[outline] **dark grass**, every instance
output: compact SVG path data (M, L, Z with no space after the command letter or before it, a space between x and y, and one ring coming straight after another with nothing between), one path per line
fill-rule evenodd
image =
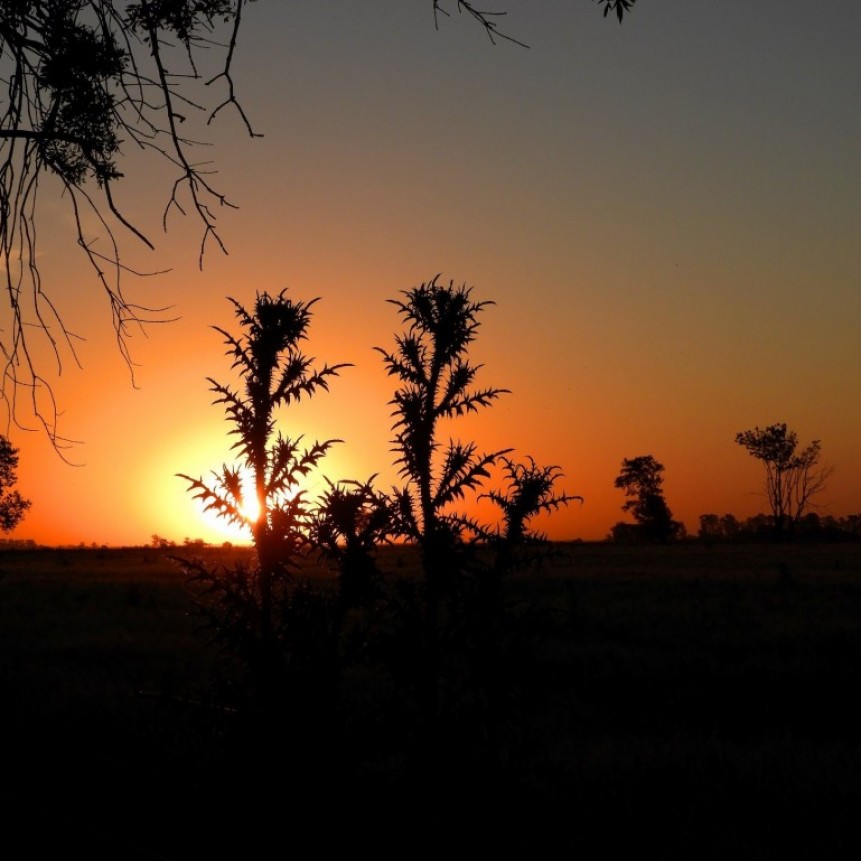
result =
M500 661L505 695L492 745L480 702L464 697L449 704L432 761L422 758L410 688L375 664L352 667L344 680L339 734L264 735L241 713L228 710L236 680L231 665L194 632L196 623L178 566L155 549L7 552L0 556L0 722L2 730L4 833L31 847L6 857L40 857L49 852L111 858L260 858L297 851L374 853L393 857L475 853L620 857L635 853L661 858L854 858L861 843L861 547L856 545L623 547L577 543L564 547L566 558L514 577L507 587L508 615ZM393 579L410 578L415 562L407 551L391 550L381 560Z

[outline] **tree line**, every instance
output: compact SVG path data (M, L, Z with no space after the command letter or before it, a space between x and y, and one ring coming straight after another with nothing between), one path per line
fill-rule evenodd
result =
M823 492L835 468L821 463L821 440L815 440L805 447L800 447L797 434L784 423L777 423L763 428L757 427L736 433L735 442L762 464L764 472L764 494L770 512L739 521L732 515L701 514L698 537L710 541L736 541L769 538L780 541L802 538L822 540L846 540L861 537L858 514L838 519L830 515L819 516L814 499ZM672 542L686 537L685 525L674 519L663 492L664 466L650 454L623 460L621 470L615 481L615 487L623 490L627 498L622 508L633 516L635 523L619 522L611 530L609 539L617 543Z

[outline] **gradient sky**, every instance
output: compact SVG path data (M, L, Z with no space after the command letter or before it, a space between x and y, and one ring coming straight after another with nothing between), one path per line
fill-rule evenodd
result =
M150 306L171 306L177 319L132 338L138 388L133 387L111 336L109 307L73 248L67 203L42 190L43 281L70 327L82 336L80 369L67 359L54 388L63 409L60 432L80 441L64 464L39 432L9 431L20 451L19 488L34 507L12 536L53 544L142 544L153 535L225 540L213 523L203 519L176 472L203 475L229 458L223 415L211 402L205 378L232 379L215 325L234 328L229 295L250 306L257 291L289 290L294 299L319 298L306 349L323 362L353 362L328 393L283 416L286 434L345 438L323 469L331 478L379 476L380 488L392 483L389 401L394 389L373 346L389 347L402 326L388 299L436 275L473 286L475 297L497 302L485 313L473 357L484 364L479 383L512 389L495 407L453 431L489 450L508 446L565 471L564 488L586 499L543 524L554 539L602 539L622 515L623 494L612 486L623 458L651 454L665 465L665 495L674 515L695 533L702 512L748 516L765 510L761 466L733 442L737 431L784 421L806 442L821 438L824 460L836 469L820 502L835 516L861 511L861 150L861 6L856 2L640 1L621 27L587 0L496 0L509 13L501 26L531 47L491 43L465 16L455 14L434 27L430 0L259 2L247 8L237 56L236 84L260 139L249 140L235 116L224 112L210 129L219 187L241 208L219 214L228 257L213 248L198 271L199 224L173 216L165 237L159 223L171 178L160 167L134 159L115 195L127 215L160 243L155 254L130 247L128 260L138 268L171 272L126 283L130 298Z

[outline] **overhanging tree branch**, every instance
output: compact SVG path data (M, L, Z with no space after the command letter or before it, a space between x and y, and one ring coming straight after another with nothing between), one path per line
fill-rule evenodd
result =
M130 302L123 291L124 276L144 274L124 264L123 232L150 249L155 245L123 212L113 186L123 176L117 166L123 140L159 157L178 171L163 216L173 207L185 213L184 195L203 228L199 264L210 239L227 252L216 228L215 208L232 205L212 183L210 169L190 156L197 143L179 131L186 118L182 111L211 119L222 106L237 103L230 72L242 6L250 0L144 0L122 3L94 0L71 3L21 0L0 6L0 78L6 89L0 110L0 266L7 297L7 313L0 323L0 345L4 361L2 391L9 420L23 427L30 411L58 449L66 445L57 428L59 414L48 380L30 343L37 333L55 359L55 373L61 374L64 356L78 362L73 342L78 338L64 326L60 312L43 288L39 262L38 207L40 180L46 173L55 175L71 208L75 237L108 300L120 354L132 372L128 338L132 327L168 320L164 310ZM222 50L222 72L208 76L210 84L223 75L228 85L228 98L214 109L195 101L190 91L201 75L199 52L216 44L211 37L223 25L230 25ZM18 389L29 391L29 410L22 412ZM240 115L250 135L254 132L240 107Z
M75 239L95 272L95 279L107 297L121 356L132 371L128 342L129 328L166 320L161 309L132 304L123 294L123 280L135 270L124 264L126 238L151 249L155 244L125 213L116 193L124 147L132 146L171 168L175 178L168 185L162 221L165 230L170 211L194 216L203 228L197 263L202 266L208 243L228 253L217 227L217 210L235 205L214 185L212 163L194 158L194 151L203 143L184 131L196 118L205 130L226 107L234 107L249 137L258 137L236 94L232 71L244 8L251 0L4 0L0 5L0 277L7 293L6 314L0 317L0 347L4 362L0 398L5 402L9 421L20 425L27 419L18 407L17 388L29 390L31 410L56 447L62 446L56 406L48 381L27 342L44 341L59 373L66 355L77 361L73 343L76 337L64 327L59 307L50 301L40 278L38 196L40 180L46 174L59 178L61 194L72 206ZM456 10L482 26L493 44L500 40L524 44L498 27L505 10L480 10L472 0L431 0L435 20ZM592 0L621 19L636 0Z

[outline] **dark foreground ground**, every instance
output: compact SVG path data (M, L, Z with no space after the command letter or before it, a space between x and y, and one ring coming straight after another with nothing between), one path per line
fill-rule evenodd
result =
M345 688L340 736L327 743L325 732L265 736L226 706L231 680L228 665L197 634L179 569L157 550L4 552L0 561L0 858L236 859L345 854L411 858L478 855L601 858L628 857L715 859L858 858L861 842L861 549L858 545L621 547L580 544L567 547L568 559L515 577L508 589L513 634L502 659L506 698L492 745L481 722L450 719L432 763L416 755L411 710L392 679L352 677ZM393 572L403 577L410 563L401 560Z

